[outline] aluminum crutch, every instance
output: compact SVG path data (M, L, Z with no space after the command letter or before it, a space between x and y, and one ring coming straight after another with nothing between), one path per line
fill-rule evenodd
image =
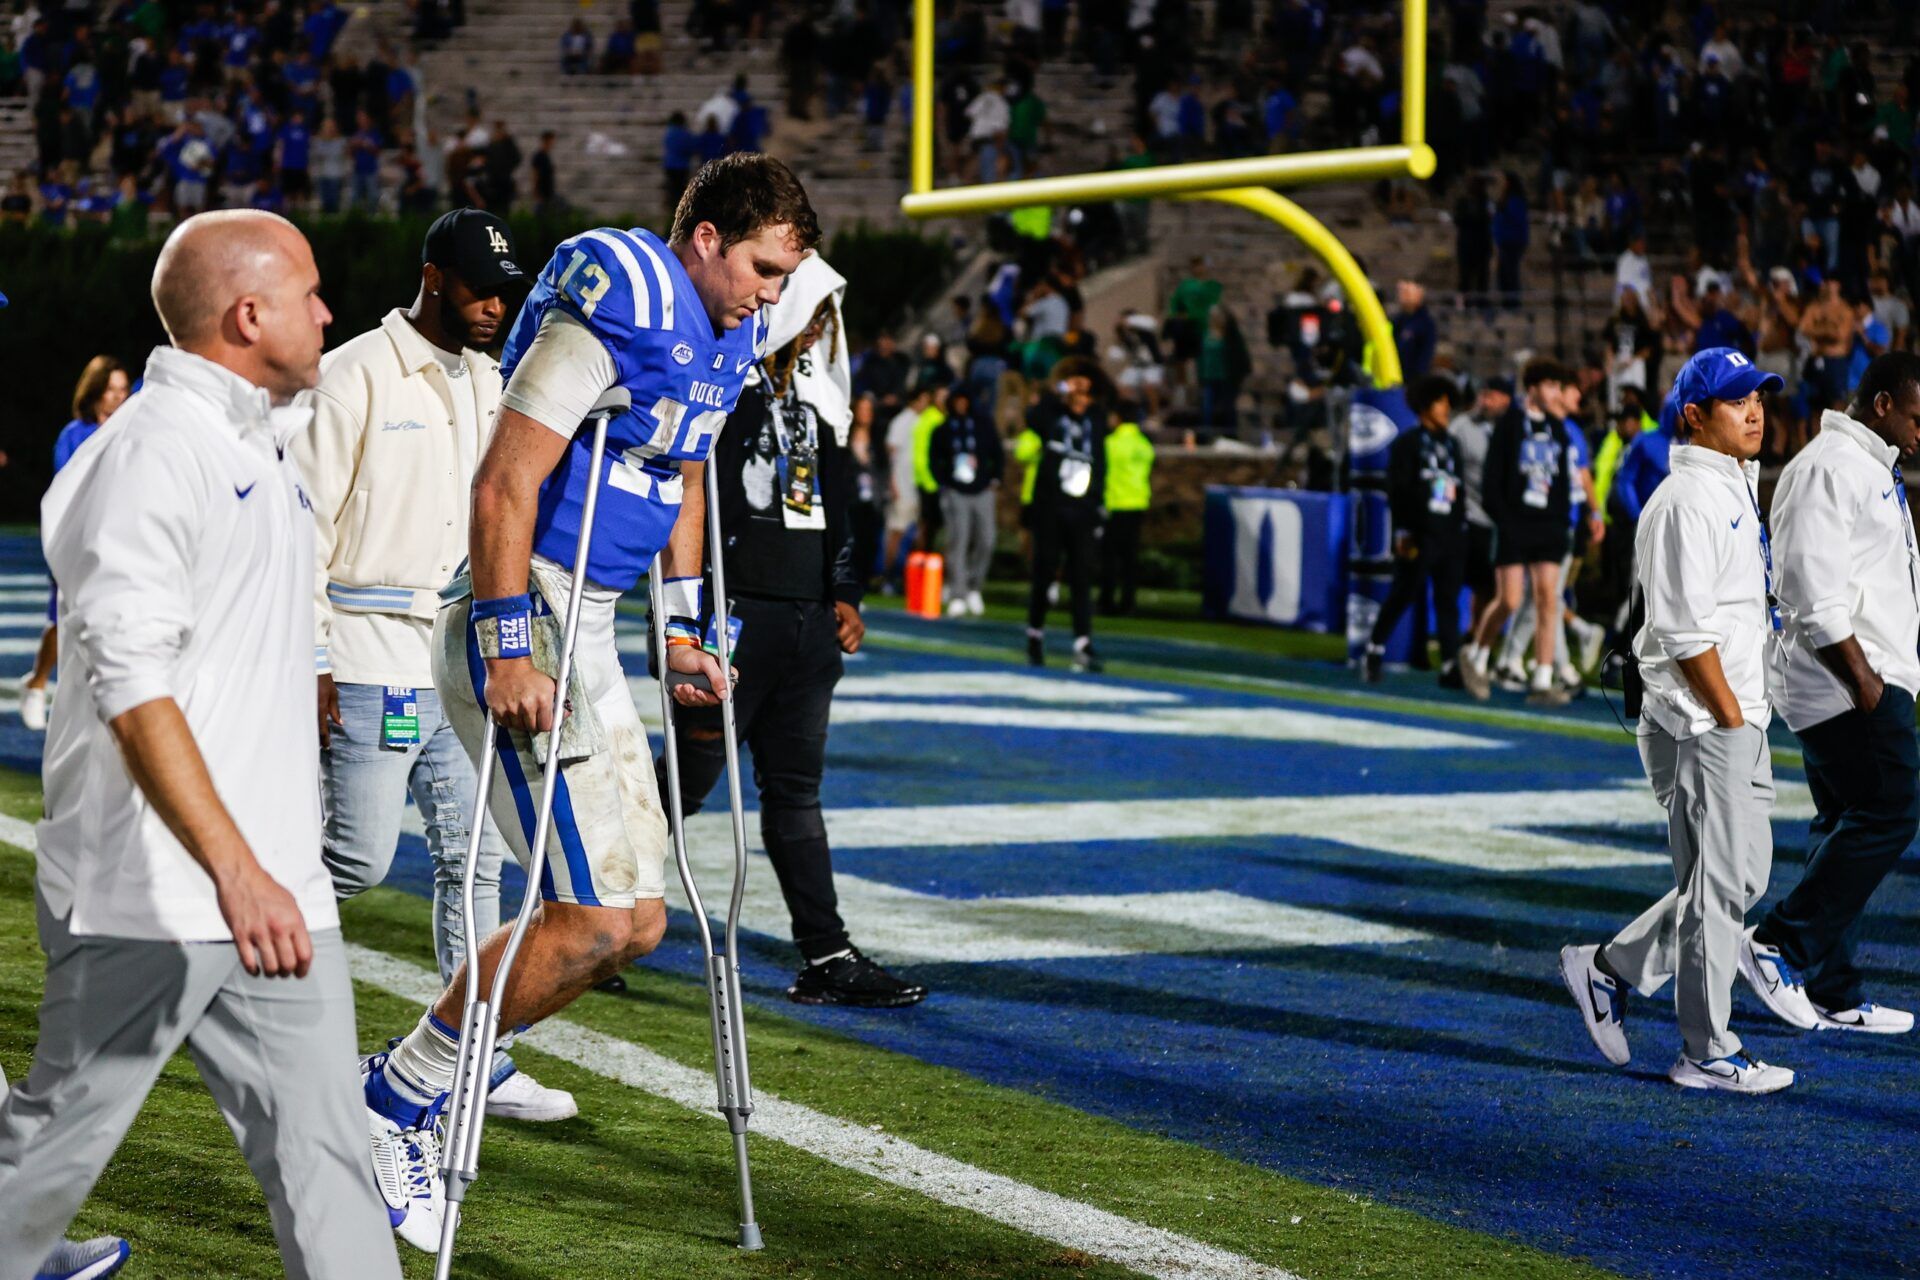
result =
M628 392L616 387L589 411L593 435L578 541L558 663L548 759L526 873L526 890L485 1000L479 990L480 945L474 921L474 882L493 776L498 729L487 713L477 781L475 810L465 861L463 893L463 936L466 960L465 1001L453 1084L445 1114L446 1132L440 1169L445 1183L446 1208L434 1275L437 1280L450 1280L455 1239L465 1195L477 1177L486 1098L499 1034L496 1011L503 1003L509 977L540 897L559 770L558 757L567 701L609 420L629 408Z
M666 661L663 559L657 556L649 575L654 655L660 677L667 795L674 852L683 888L699 931L705 961L719 1110L727 1120L733 1139L740 1199L739 1248L760 1250L763 1241L755 1215L746 1138L748 1119L753 1110L738 963L738 925L744 897L747 853L734 704L730 696L721 702L723 733L734 844L734 873L722 951L715 948L711 925L687 855L678 761L672 688L684 683L710 688L704 677L684 677L670 671ZM731 636L727 619L730 612L720 552L722 546L717 471L710 460L706 468L707 542L713 577L717 659L723 671L731 672Z

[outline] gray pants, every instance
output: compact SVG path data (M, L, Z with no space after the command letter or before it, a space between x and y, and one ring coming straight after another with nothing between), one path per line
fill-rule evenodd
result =
M166 1062L184 1042L266 1195L285 1273L293 1280L399 1280L400 1270L388 1217L372 1178L363 1098L355 1070L356 1035L353 1000L343 939L337 929L313 934L314 960L307 979L250 977L230 943L187 944L75 936L40 903L38 927L48 966L32 1070L0 1106L0 1280L28 1280L66 1229L121 1143Z
M1741 1051L1741 1040L1729 1030L1731 992L1746 913L1765 894L1773 855L1770 819L1775 797L1767 735L1750 725L1678 741L1643 719L1638 745L1656 796L1669 813L1669 841L1676 887L1614 937L1604 950L1609 965L1636 990L1651 996L1672 977L1676 980L1675 1003L1686 1056L1699 1060L1721 1058Z
M945 569L949 599L964 599L968 594L982 589L989 571L996 538L996 496L992 488L977 494L965 494L948 488L941 493L948 533L948 550Z

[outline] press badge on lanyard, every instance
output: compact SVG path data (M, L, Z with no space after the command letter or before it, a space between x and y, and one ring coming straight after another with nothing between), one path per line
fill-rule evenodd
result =
M420 741L417 695L413 687L383 687L382 743L385 748L398 750L418 745Z
M1536 509L1545 509L1550 505L1553 481L1557 472L1555 443L1549 433L1546 437L1532 436L1523 441L1521 464L1526 474L1527 486L1522 498L1526 506Z
M1062 448L1066 455L1061 461L1059 469L1059 484L1061 492L1071 498L1082 498L1089 492L1092 476L1091 447L1091 426L1068 419L1063 419L1068 428L1062 441ZM1088 437L1086 448L1082 450L1080 443L1083 432Z
M729 613L728 620L728 653L730 657L737 654L742 630L742 621ZM717 658L719 654L717 624L718 619L717 614L708 621L703 647Z
M817 418L804 405L798 408L807 425L804 440L790 432L786 420L786 410L775 402L772 413L780 455L776 465L782 499L783 522L788 529L812 530L825 528L824 512L819 499Z

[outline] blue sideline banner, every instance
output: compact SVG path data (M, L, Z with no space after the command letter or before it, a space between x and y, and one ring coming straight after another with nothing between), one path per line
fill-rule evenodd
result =
M1253 487L1207 486L1204 513L1204 607L1209 616L1233 618L1319 632L1336 632L1343 626L1348 590L1346 565L1350 507L1348 495Z
M1393 566L1391 551L1392 526L1385 489L1389 447L1398 434L1415 422L1400 385L1384 388L1365 387L1356 391L1350 410L1345 479L1354 505L1347 564L1350 588L1344 614L1350 656L1357 657L1365 645L1390 586ZM1386 647L1388 662L1405 662L1410 651L1411 626L1404 621Z

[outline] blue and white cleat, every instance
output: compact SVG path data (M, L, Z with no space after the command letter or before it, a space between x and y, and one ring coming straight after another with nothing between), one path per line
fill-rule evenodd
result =
M384 1069L388 1055L380 1052L364 1060L361 1065L363 1088L374 1078L367 1110L374 1176L388 1210L391 1225L401 1240L429 1254L438 1250L445 1211L444 1184L440 1169L441 1145L437 1131L440 1104L398 1117L372 1104L371 1096L382 1091L379 1073Z
M1600 970L1594 962L1600 948L1596 945L1570 946L1561 948L1560 971L1567 988L1580 1010L1587 1029L1596 1047L1611 1064L1621 1067L1630 1061L1630 1050L1624 1030L1626 995L1618 981Z
M1743 1051L1728 1057L1702 1061L1681 1055L1669 1070L1669 1080L1683 1088L1710 1089L1746 1094L1765 1094L1782 1090L1794 1083L1795 1075L1792 1070L1763 1063Z
M1773 1014L1794 1027L1805 1030L1815 1029L1819 1024L1818 1016L1806 992L1803 978L1797 970L1783 958L1778 948L1755 942L1753 928L1749 928L1742 937L1738 954L1738 968L1762 1002Z
M102 1236L84 1242L64 1241L55 1248L36 1273L35 1280L101 1280L120 1271L130 1257L130 1247L126 1240L112 1236Z

